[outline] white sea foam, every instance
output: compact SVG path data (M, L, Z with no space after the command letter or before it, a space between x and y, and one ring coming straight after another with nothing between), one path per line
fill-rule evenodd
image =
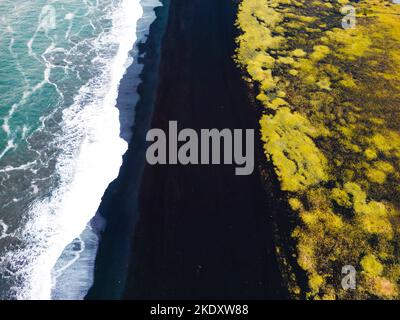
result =
M66 14L64 19L67 20L72 20L74 17L74 13L71 12L71 13Z
M7 230L8 232L8 226L4 221L0 219L0 239L2 239L8 236Z
M60 185L48 199L35 202L30 210L29 218L22 233L23 240L30 245L17 252L9 252L5 258L16 266L8 269L20 280L13 289L15 296L20 299L51 299L52 284L51 271L65 247L81 234L89 221L95 214L104 192L110 182L117 177L122 161L122 156L127 149L127 143L120 138L119 113L116 104L119 83L126 69L130 51L136 39L136 23L143 13L139 0L120 0L118 7L112 10L113 28L98 37L96 44L104 50L111 45L119 44L115 57L101 57L102 72L100 77L91 80L81 89L72 106L63 111L63 134L59 139L60 146L64 149L58 160L57 173L60 178Z
M99 239L97 233L104 229L106 221L98 214L87 227L83 233L65 248L53 269L52 273L55 278L55 285L52 290L52 299L83 299L93 283L94 277L95 260L98 246ZM126 75L128 81L122 81L119 88L119 92L124 95L118 101L118 108L124 116L120 118L121 136L128 142L132 134L131 129L135 115L135 109L134 107L140 98L137 92L137 88L141 81L140 75L143 68L142 64L136 61L132 66L131 64L139 55L139 51L138 44L146 41L152 22L156 19L155 8L163 4L157 0L140 0L144 10L142 17L137 23L136 36L137 34L137 44L131 52L131 57L126 61L129 74ZM93 222L94 230L91 227Z

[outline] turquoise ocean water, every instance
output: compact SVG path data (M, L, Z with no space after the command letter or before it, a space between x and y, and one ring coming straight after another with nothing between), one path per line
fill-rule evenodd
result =
M117 176L128 143L120 137L120 118L116 103L119 83L127 67L133 61L129 54L136 40L136 24L142 13L142 7L139 0L66 0L62 1L28 0L0 0L0 299L49 299L54 282L51 271L66 246L79 236L96 211L106 186Z

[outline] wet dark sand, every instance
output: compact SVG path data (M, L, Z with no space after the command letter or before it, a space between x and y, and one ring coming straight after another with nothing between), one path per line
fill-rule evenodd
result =
M287 298L287 292L282 286L274 249L270 199L265 191L257 167L252 176L235 176L234 166L146 166L141 181L138 206L138 220L134 233L126 284L122 298L131 299L270 299ZM192 128L196 130L203 128L258 128L256 111L250 105L246 86L232 59L234 50L236 2L231 0L171 0L168 25L163 43L156 103L151 127L167 129L169 120L177 120L180 128ZM120 225L108 228L101 242L107 249L99 252L97 278L89 298L105 298L107 294L101 295L116 283L115 270L123 271L111 247L119 242L114 239L127 235L115 234L129 231L121 219L131 222L136 213L136 193L126 191L136 188L129 183L137 183L137 177L132 177L132 166L144 166L128 156L112 194L108 196L103 207L104 216L109 217L109 225ZM129 247L120 246L113 249L122 251ZM260 152L260 143L256 141L256 148ZM137 125L142 120L136 119Z

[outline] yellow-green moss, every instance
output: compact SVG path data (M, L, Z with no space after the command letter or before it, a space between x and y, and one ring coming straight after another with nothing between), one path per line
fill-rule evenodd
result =
M310 57L311 57L312 60L316 62L321 60L325 58L330 52L330 50L328 46L322 45L317 45L312 49L314 50Z
M324 278L322 276L318 275L312 275L309 280L309 286L313 293L314 292L318 292L319 288L321 287L324 282Z
M307 119L296 113L292 113L289 108L283 107L278 110L274 116L264 115L260 122L262 139L265 143L264 148L267 155L272 161L277 168L277 172L282 184L282 189L288 191L298 191L303 190L309 186L328 180L327 167L327 160L314 144L312 138L319 135L318 131L313 127ZM308 169L313 167L313 171Z
M302 204L300 200L296 198L290 198L289 201L289 205L291 206L292 210L296 211L302 208Z
M305 296L316 299L339 299L379 297L384 298L399 298L400 258L394 250L400 239L400 200L397 196L400 192L400 122L397 111L400 94L400 12L400 6L377 0L367 0L353 4L359 12L368 12L357 16L357 28L341 29L336 15L346 1L266 0L241 0L237 23L242 32L238 39L236 60L257 90L257 100L264 113L259 121L266 157L274 166L283 190L288 192L289 205L300 218L291 235L297 242L297 263L307 272L309 289ZM372 254L383 268L382 273L367 272L365 268L357 284L358 290L346 293L336 286L333 270L349 263L367 265Z
M372 148L367 148L364 153L365 157L369 160L371 160L376 159L378 155L377 154L376 150L375 150Z
M382 274L384 268L383 266L375 256L371 254L369 254L362 259L360 263L362 267L364 272L368 273L369 275L378 276Z
M340 206L349 208L350 207L352 206L352 202L351 201L348 193L342 189L338 188L334 188L333 190L332 188L332 194L331 196L334 201Z
M366 174L368 178L371 182L381 184L385 183L386 179L386 173L382 171L378 170L374 168L369 168Z
M291 54L296 57L302 57L306 56L306 52L304 50L300 49L296 49L292 51Z

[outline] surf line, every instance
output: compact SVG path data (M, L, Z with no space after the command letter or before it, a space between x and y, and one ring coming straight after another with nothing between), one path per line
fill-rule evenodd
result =
M147 162L151 165L175 165L179 164L184 165L221 165L219 164L229 165L236 164L235 175L251 175L254 170L254 129L200 129L200 135L193 129L188 128L178 131L178 121L169 121L168 134L163 130L156 128L149 130L146 136L146 141L152 143L147 149L146 156ZM223 160L221 159L222 143L223 141ZM245 131L245 138L242 132Z

